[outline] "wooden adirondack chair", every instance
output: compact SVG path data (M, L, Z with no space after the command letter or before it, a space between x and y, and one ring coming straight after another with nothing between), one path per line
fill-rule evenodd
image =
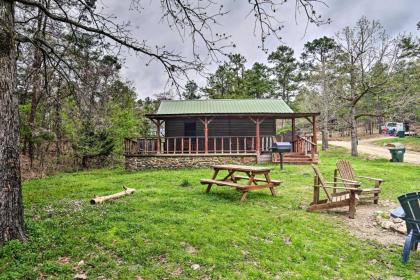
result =
M334 182L338 176L337 176L339 172L342 181L346 184L347 181L352 182L358 181L359 178L374 181L374 186L370 188L361 188L362 191L360 195L361 200L373 200L374 204L378 204L381 183L385 181L382 179L363 176L356 176L351 164L348 160L338 160L336 164L337 169L334 172ZM350 187L355 186L349 185ZM360 183L361 187L363 185Z
M409 258L410 250L417 250L420 239L420 192L413 192L397 197L406 215L401 219L405 220L407 228L407 236L404 245L403 249L402 258L403 263L407 262Z
M354 218L356 210L356 206L359 199L358 194L362 191L358 188L360 183L347 181L343 187L338 187L336 186L338 182L326 182L319 169L316 165L311 165L315 173L314 182L314 188L313 201L307 210L310 211L335 208L349 206L349 218ZM327 198L322 200L320 198L320 187L324 190ZM329 188L335 191L334 192L330 192ZM341 192L336 192L337 190L341 190Z

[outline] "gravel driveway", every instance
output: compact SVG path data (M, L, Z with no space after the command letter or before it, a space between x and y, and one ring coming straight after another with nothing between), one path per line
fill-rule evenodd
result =
M373 139L359 140L358 148L358 152L376 156L379 157L390 159L391 157L389 150L387 148L378 146L370 143L381 139L383 138L371 138ZM416 164L420 164L420 152L408 151L406 150L404 157L404 162L412 163ZM350 141L329 141L329 144L332 145L346 148L351 150L351 145Z

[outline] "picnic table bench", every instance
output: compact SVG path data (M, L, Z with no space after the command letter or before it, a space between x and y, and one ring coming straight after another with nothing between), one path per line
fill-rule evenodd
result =
M200 181L202 185L207 185L206 193L210 192L212 185L225 186L232 187L241 192L242 193L240 201L242 202L246 200L247 195L248 191L265 188L269 188L273 196L276 195L274 187L281 185L281 181L271 179L269 174L271 169L267 167L258 167L254 166L234 165L230 164L228 165L216 165L212 166L214 171L213 175L211 179L201 179ZM220 171L226 171L229 173L222 178L217 179ZM259 179L256 175L263 175L264 177ZM238 175L237 172L245 174L243 175ZM244 181L248 181L243 183L238 181Z

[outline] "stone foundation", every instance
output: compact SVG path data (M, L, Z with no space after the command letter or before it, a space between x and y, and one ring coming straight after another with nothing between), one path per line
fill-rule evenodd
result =
M173 168L192 167L196 168L201 167L207 167L219 164L242 164L244 165L257 163L257 156L254 154L247 154L233 155L229 154L205 155L200 154L198 155L143 155L139 156L127 155L125 157L125 169L133 171L157 168Z

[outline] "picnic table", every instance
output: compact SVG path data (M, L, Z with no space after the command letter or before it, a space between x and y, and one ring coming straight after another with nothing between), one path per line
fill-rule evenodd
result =
M212 186L214 185L231 187L242 193L240 200L242 202L246 200L247 194L249 191L254 190L265 188L269 188L273 196L276 195L275 191L275 187L281 184L281 181L271 179L269 174L271 169L267 167L262 167L238 165L229 164L227 165L215 165L211 167L215 170L211 179L201 179L200 181L202 185L207 185L206 193L210 192ZM217 178L220 172L221 171L227 171L227 175L222 178ZM256 177L256 175L260 175L262 177ZM242 181L243 183L239 182Z

